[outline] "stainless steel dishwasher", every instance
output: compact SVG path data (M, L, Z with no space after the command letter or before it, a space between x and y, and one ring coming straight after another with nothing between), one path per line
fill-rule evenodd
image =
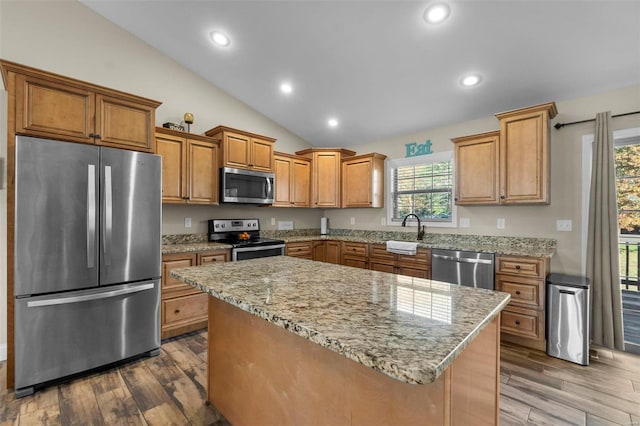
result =
M495 253L476 252L439 249L432 249L432 270L431 279L471 287L495 290Z

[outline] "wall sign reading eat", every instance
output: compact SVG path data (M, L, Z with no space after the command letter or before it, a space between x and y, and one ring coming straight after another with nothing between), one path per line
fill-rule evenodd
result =
M431 148L432 142L428 138L424 144L418 144L414 142L413 143L405 144L406 152L406 157L410 157L423 155L432 154Z

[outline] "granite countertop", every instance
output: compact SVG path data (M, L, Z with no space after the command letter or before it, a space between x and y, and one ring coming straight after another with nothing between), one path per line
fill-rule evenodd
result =
M454 242L440 242L418 241L418 247L429 248L459 250L496 253L498 255L522 256L537 257L552 257L556 247L539 246L527 244L527 239L520 240L516 238L511 239L513 242L509 244L497 244L492 241L483 241L476 238L470 238L469 241L459 241L463 238L459 238ZM308 235L304 236L291 236L279 237L283 240L288 243L321 240L331 240L378 244L386 244L387 239L383 239L376 235L368 236L331 236ZM410 240L402 239L402 241L416 242L416 240Z
M506 293L457 286L435 281L312 261L284 256L279 256L171 270L170 275L215 297L282 328L400 381L411 384L428 384L438 378L487 323L493 320L508 303L510 296Z
M188 253L193 252L199 252L231 249L233 247L231 245L219 243L209 242L191 242L193 243L170 244L162 244L162 254Z

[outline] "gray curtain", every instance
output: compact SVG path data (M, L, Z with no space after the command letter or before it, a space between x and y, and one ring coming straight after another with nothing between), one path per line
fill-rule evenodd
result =
M616 194L614 152L614 143L611 125L611 112L597 113L594 145L590 194L587 260L587 275L591 281L591 335L593 343L613 349L624 350L622 308L619 264L617 199Z

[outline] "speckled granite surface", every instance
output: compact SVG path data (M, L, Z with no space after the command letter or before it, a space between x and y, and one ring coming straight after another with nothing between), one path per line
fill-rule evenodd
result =
M491 252L501 255L524 256L537 257L551 257L555 251L557 243L555 239L542 238L470 235L458 234L435 234L427 233L424 240L419 243L419 247ZM287 242L308 241L324 239L383 244L389 240L414 241L415 232L375 231L331 229L329 236L323 237L319 235L319 229L301 229L290 231L261 231L263 237L283 239ZM207 234L187 234L185 235L173 235L163 236L163 254L181 252L181 247L169 247L179 244L191 251L200 251L208 249L196 247L206 247ZM198 246L194 243L204 243L206 246Z
M510 296L506 293L457 286L439 282L283 256L176 269L171 271L172 276L273 324L398 380L411 384L424 384L433 382L467 346L485 325L491 321L508 303Z
M195 242L193 243L167 244L163 244L162 249L162 254L188 253L195 252L199 252L231 249L231 246L227 244L216 243L212 242Z

